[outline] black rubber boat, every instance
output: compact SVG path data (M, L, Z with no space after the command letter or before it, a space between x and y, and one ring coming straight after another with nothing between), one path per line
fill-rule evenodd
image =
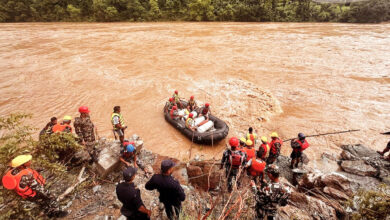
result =
M165 119L168 122L177 129L188 138L194 142L194 143L206 145L210 145L215 144L226 137L228 135L229 129L229 128L225 122L218 118L210 114L209 117L210 120L213 121L215 129L212 129L203 133L200 133L196 131L192 131L192 130L185 127L185 122L181 120L175 120L171 119L170 114L169 116L170 109L168 109L169 104L167 102L163 110ZM186 106L186 102L183 101L183 106Z

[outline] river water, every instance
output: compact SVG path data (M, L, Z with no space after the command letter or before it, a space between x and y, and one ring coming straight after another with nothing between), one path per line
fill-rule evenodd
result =
M33 113L32 124L40 130L52 116L62 117L67 114L76 117L79 105L87 105L91 110L91 118L98 128L100 136L112 137L110 118L113 106L120 105L129 128L126 135L136 133L145 139L145 147L155 152L183 159L188 158L191 143L164 120L162 110L165 102L175 89L179 90L181 96L187 98L193 94L200 103L209 102L214 114L227 121L230 127L229 136L240 135L250 126L254 126L261 135L276 131L284 138L294 137L299 131L308 134L361 128L360 132L307 139L313 145L305 152L313 159L314 165L323 152L338 153L340 145L346 143L364 143L375 149L382 149L388 140L378 133L390 130L390 113L390 24L366 25L322 23L24 23L20 24L0 24L0 116L17 111ZM192 156L201 155L207 158L220 157L225 141L212 147L193 145ZM286 143L281 154L289 155L291 148Z

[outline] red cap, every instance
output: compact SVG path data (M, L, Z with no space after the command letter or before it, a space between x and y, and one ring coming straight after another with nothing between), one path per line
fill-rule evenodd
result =
M193 117L193 113L190 113L189 116L189 118L192 118Z
M175 110L177 109L177 106L175 106L171 107Z
M169 97L169 101L172 102L173 100L172 96L170 99Z
M175 90L175 94L178 94L178 90Z
M209 107L209 103L207 103L206 102L205 107Z
M193 100L194 98L194 96L191 96L190 99Z
M238 147L239 143L239 142L238 138L234 137L232 137L231 139L230 137L229 144L230 146L234 147Z
M79 112L82 113L89 113L90 112L87 106L82 106L80 107L79 108Z

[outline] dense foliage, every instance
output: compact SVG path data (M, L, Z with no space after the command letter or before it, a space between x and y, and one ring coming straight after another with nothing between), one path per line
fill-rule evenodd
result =
M354 3L339 4L321 3L312 2L311 0L2 0L0 3L0 22L23 22L46 21L96 21L101 22L124 21L178 21L182 20L191 21L278 21L302 22L304 21L329 22L380 22L390 20L390 0L372 0Z

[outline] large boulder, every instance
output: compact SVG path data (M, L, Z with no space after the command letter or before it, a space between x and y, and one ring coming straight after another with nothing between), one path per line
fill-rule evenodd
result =
M373 150L365 146L360 144L355 144L357 145L342 145L341 148L345 151L349 152L351 154L355 157L360 158L375 157L379 157L375 150Z
M219 186L221 177L218 167L215 163L215 161L192 161L187 167L187 171L189 182L196 187L202 189L206 191L215 189Z
M338 190L331 187L324 187L323 192L330 196L331 197L335 199L342 200L348 200L349 198L350 197L343 192Z
M377 176L378 172L378 170L370 165L366 164L363 160L353 160L355 161L345 160L347 161L342 161L340 165L343 170L350 173L362 176Z
M121 145L119 141L115 141L109 142L104 139L103 139L99 141L99 145L101 149L96 164L96 168L99 174L104 178L118 167L120 163L119 158Z
M347 195L352 196L353 192L351 188L351 180L345 176L341 174L336 172L333 172L329 174L321 175L321 176L319 180L319 185L323 187L330 187L339 191L346 194Z
M308 196L306 194L297 192L293 192L290 197L290 203L296 207L299 207L300 210L302 210L313 219L338 219L335 209L327 204L323 201L314 197ZM290 219L293 218L295 213L291 213L289 217Z

